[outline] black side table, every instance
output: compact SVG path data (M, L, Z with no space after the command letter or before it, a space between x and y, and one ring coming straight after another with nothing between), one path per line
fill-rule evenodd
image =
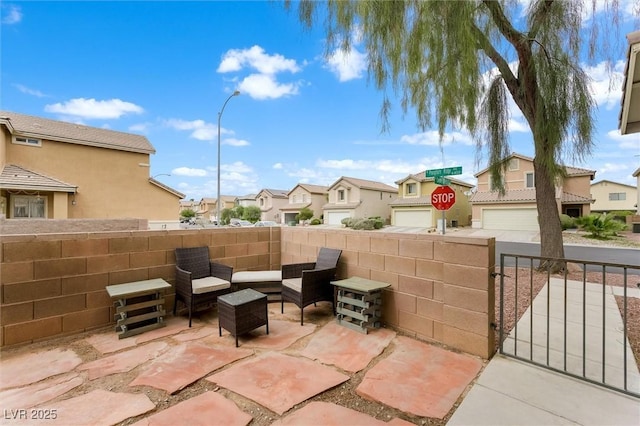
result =
M269 334L267 300L267 295L251 289L245 289L240 291L222 295L217 298L219 319L219 335L222 336L222 328L228 331L235 337L236 343L236 347L238 347L238 336L253 330L264 325L266 326L266 334Z

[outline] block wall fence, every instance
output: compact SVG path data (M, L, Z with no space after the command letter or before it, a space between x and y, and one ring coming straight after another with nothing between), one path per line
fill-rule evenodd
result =
M358 276L392 284L383 294L383 323L387 326L419 339L438 343L488 359L494 353L494 290L495 242L494 238L476 238L419 234L406 234L319 227L276 227L272 228L241 228L16 235L3 235L0 244L0 340L3 348L115 325L113 303L104 288L109 285L161 277L171 284L175 281L175 247L209 246L211 258L234 267L234 271L277 269L283 264L315 260L319 248L324 246L343 250L338 269L338 278ZM165 297L167 313L173 308L174 295L171 289Z

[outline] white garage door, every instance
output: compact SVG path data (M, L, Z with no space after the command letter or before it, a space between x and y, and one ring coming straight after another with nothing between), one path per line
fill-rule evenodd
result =
M397 226L424 227L432 227L432 214L431 209L417 209L413 210L394 210L394 225Z
M508 230L516 230L539 231L537 216L537 209L533 208L524 208L520 209L483 209L483 229Z
M329 211L326 215L326 219L327 219L326 223L332 225L341 225L342 223L341 224L342 219L350 217L350 213L347 211Z

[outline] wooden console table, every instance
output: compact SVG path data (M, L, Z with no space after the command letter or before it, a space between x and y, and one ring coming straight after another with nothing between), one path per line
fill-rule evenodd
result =
M120 339L142 333L146 331L165 326L163 320L165 313L162 291L172 287L165 280L158 278L149 280L107 286L106 289L110 297L117 299L114 303L115 309L116 330Z
M359 277L352 277L350 278L336 281L332 281L331 284L337 287L337 306L336 310L338 323L344 326L366 334L368 333L368 328L380 328L382 297L382 290L391 284L371 280Z

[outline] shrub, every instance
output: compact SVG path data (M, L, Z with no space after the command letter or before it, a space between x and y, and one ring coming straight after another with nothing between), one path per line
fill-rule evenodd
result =
M352 228L357 219L350 217L349 217L341 220L341 223L345 226L351 228Z
M381 229L384 225L384 221L382 218L378 217L371 217L368 219L373 221L374 230L375 229Z
M320 219L316 218L314 218L310 221L310 225L318 225L322 223Z
M577 219L576 223L589 233L591 237L599 239L606 239L612 236L616 236L618 232L625 229L626 225L615 219L613 215L604 213L605 214L591 214L587 216L583 216Z
M563 230L577 228L576 221L576 219L565 214L561 214L560 217L561 225Z
M375 229L374 224L375 220L369 219L359 219L355 221L351 227L355 230L371 230Z

